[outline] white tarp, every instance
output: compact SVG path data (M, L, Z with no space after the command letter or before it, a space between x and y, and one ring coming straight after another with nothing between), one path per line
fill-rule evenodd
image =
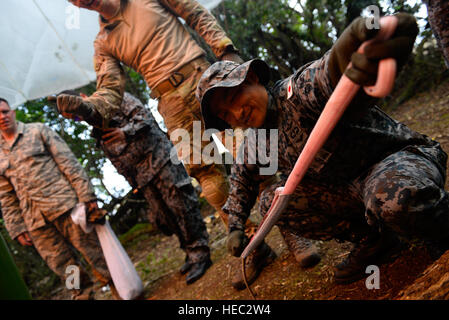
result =
M74 89L85 85L95 80L95 74L93 68L93 42L98 30L98 13L83 9L79 10L66 0L0 0L0 42L2 49L0 53L0 97L7 99L14 108L26 101L36 99L68 89ZM209 10L219 4L221 0L199 0Z

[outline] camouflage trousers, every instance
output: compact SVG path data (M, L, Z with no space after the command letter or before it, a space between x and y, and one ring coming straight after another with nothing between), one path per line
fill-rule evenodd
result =
M423 0L427 5L429 22L438 44L442 51L447 66L449 69L449 1L445 0Z
M281 230L291 232L310 239L321 240L335 239L356 242L375 230L389 229L405 237L416 237L437 239L449 236L449 195L444 189L445 174L440 165L433 161L435 152L442 152L441 149L429 148L422 148L416 149L412 147L391 155L372 167L364 174L353 181L347 183L331 184L305 178L297 188L278 224ZM260 211L263 216L269 208L276 188L285 184L274 184L264 190L260 199Z
M209 63L205 60L196 64L196 70L179 85L175 90L167 92L161 96L158 106L158 110L164 119L165 124L168 130L168 135L178 151L178 158L182 160L189 175L195 178L200 183L204 195L206 199L220 214L224 218L220 210L228 198L229 187L225 177L226 173L223 164L205 163L203 158L198 159L205 147L209 145L212 141L202 141L201 137L204 131L204 126L201 115L200 106L195 96L197 84L203 72L208 68ZM199 138L201 141L196 142L194 139L194 126L200 127ZM179 129L183 129L189 136L179 141Z
M45 226L29 232L31 238L36 249L52 271L54 271L62 280L65 284L65 279L72 273L66 273L68 266L72 265L80 267L81 284L82 288L90 283L90 280L81 264L77 259L73 247L78 250L90 266L93 274L98 281L103 285L107 284L111 279L103 254L99 241L95 232L86 234L78 225L74 224L70 216L70 211L51 222L47 222Z
M175 165L169 162L153 178L150 183L141 189L149 205L148 215L150 222L156 225L164 234L169 235L175 234L178 238L182 249L186 251L186 255L191 262L196 262L201 261L209 257L208 236L206 227L201 215L197 196L191 182L190 178L181 164Z

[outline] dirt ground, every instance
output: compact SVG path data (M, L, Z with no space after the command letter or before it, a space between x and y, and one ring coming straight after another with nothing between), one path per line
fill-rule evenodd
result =
M333 267L349 253L352 244L332 242L316 242L322 255L322 261L315 267L307 270L301 269L287 249L276 226L267 238L267 242L275 251L278 257L271 265L267 266L256 281L251 287L256 294L257 299L280 300L330 300L334 299L347 300L372 300L395 299L400 291L412 283L433 261L425 246L418 241L405 246L395 259L380 267L380 289L367 290L364 279L348 285L338 285L333 282ZM178 242L175 236L167 237L160 234L141 234L131 241L126 242L125 246L143 281L145 289L144 293L145 299L159 300L164 299L176 300L180 299L193 300L221 299L228 300L253 299L247 290L237 291L231 287L231 279L233 274L240 271L240 259L229 257L225 248L226 233L222 223L209 211L204 213L209 233L213 264L203 277L192 285L186 285L184 276L180 275L178 271L184 262L184 253L178 247ZM449 82L445 82L430 92L420 94L393 110L387 111L392 117L408 125L413 129L427 135L441 143L447 153L449 149ZM96 299L110 299L110 293L106 291L97 293Z

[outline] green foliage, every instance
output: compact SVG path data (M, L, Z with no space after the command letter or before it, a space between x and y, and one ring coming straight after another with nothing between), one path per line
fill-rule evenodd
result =
M150 98L149 94L149 90L145 80L140 74L131 68L124 66L126 76L128 81L127 81L125 90L140 99L144 105L147 104Z
M407 65L406 64L398 77L395 84L395 88L392 94L381 102L383 108L393 109L416 94L432 89L449 77L449 70L446 68L442 54L436 44L435 40L431 31L427 29L420 35L424 38L415 49L415 53L411 57Z
M143 235L147 237L152 233L156 231L154 227L149 223L138 223L125 233L119 236L119 239L123 246L131 246L133 245L133 241L137 239L139 241L143 239L139 238Z
M423 4L418 2L412 6L408 0L388 0L384 1L372 0L303 0L299 1L279 0L224 0L213 12L234 43L240 49L240 54L244 60L249 60L257 57L263 59L273 68L272 77L275 80L289 76L300 67L309 62L319 58L330 49L338 37L343 31L355 18L368 13L365 9L372 4L379 7L381 15L405 12L416 14ZM448 72L443 63L441 55L434 43L432 32L427 28L419 35L414 54L410 58L410 63L405 66L396 83L395 90L391 96L379 103L383 105L390 104L396 105L404 101L417 92L426 90L439 83L448 76ZM426 18L416 16L421 26L427 24Z
M239 49L242 57L246 60L259 57L268 62L277 72L279 77L286 77L303 65L310 61L317 59L330 49L337 38L351 21L358 16L367 5L377 4L377 1L353 1L349 0L343 1L317 0L311 1L298 1L278 0L256 0L252 1L238 0L224 0L213 12Z
M258 57L263 59L274 69L273 74L275 79L286 77L308 62L319 58L330 49L338 37L349 24L356 18L361 15L368 6L375 5L379 7L381 14L392 14L399 11L417 13L421 3L411 6L404 0L391 0L387 1L369 0L303 0L299 1L279 0L225 0L212 12L216 17L240 51L242 57L245 61Z

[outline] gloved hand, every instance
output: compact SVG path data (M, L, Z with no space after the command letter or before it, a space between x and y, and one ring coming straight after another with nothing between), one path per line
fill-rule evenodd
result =
M97 127L102 125L102 121L101 117L92 104L84 100L82 97L70 94L60 93L56 99L58 112L66 118L75 120L78 118L87 122L92 125Z
M99 208L96 200L86 203L87 222L89 223L96 224L104 224L106 220L106 217L107 211Z
M364 86L369 85L374 85L376 81L379 61L385 58L395 58L397 62L398 70L404 65L412 51L415 40L419 30L415 19L412 15L404 13L400 13L395 15L398 19L398 25L392 37L388 40L374 43L365 47L364 54L357 53L359 46L365 41L374 38L379 29L368 29L366 25L366 18L357 18L346 28L333 47L329 61L329 71L332 84L335 87L343 73L356 83ZM353 64L351 68L345 71L345 70L350 61Z
M72 95L63 93L57 96L57 107L59 112L65 117L71 119L75 119L76 116L81 117L84 121L84 119L89 117L92 112L92 108L89 103L84 103L84 99L79 96Z
M240 230L235 230L231 232L230 232L227 237L227 248L229 253L233 256L239 257L245 248L248 242L248 239L245 234L244 231Z

